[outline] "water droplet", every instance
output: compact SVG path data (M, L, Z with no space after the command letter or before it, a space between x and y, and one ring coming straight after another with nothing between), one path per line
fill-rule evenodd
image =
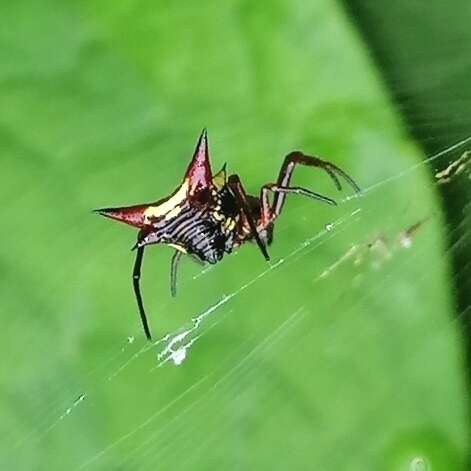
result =
M176 366L177 366L181 365L186 358L186 352L187 354L186 348L181 348L177 350L173 352L172 351L171 358L172 360Z
M408 234L405 232L401 233L400 233L398 237L399 243L403 248L407 249L411 248L413 243L412 239L409 234Z

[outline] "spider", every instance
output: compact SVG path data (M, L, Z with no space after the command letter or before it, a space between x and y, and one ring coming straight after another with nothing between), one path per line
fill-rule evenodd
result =
M247 194L238 175L234 174L227 176L225 164L217 174L212 174L209 158L207 133L205 128L199 137L193 156L181 184L171 195L155 202L130 206L98 209L94 212L107 217L131 225L139 230L136 243L132 249L137 251L132 275L134 291L144 332L148 340L152 338L144 307L140 288L141 268L145 247L152 244L165 244L175 249L171 262L170 285L172 297L176 295L177 269L182 255L189 255L198 262L214 264L247 241L255 242L264 258L269 261L267 247L273 240L274 221L281 214L287 194L304 195L330 205L337 205L333 199L304 188L290 185L291 178L296 165L317 167L325 171L333 181L338 190L342 190L340 176L359 194L360 189L353 179L337 166L319 158L296 151L290 153L285 157L276 182L262 185L259 197Z

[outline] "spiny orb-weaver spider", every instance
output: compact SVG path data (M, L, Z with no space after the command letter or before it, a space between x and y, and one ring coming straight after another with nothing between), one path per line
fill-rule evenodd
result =
M272 242L274 222L281 213L287 194L298 194L307 196L331 205L337 205L334 200L304 188L290 185L293 169L299 164L323 169L333 181L338 190L342 190L339 175L357 192L361 191L353 179L337 166L317 157L306 155L299 151L290 152L285 158L276 182L262 185L259 197L246 194L238 175L234 174L227 177L225 164L218 173L212 175L209 158L207 133L204 129L200 136L192 159L181 184L171 195L156 202L123 207L106 208L95 210L99 214L133 226L139 229L137 242L133 248L137 250L133 273L133 286L144 331L147 339L152 340L140 290L140 279L144 248L148 245L160 243L168 245L175 249L171 264L171 294L175 297L177 269L182 254L188 254L201 263L207 262L214 264L221 260L225 253L229 253L247 241L255 241L267 262L269 258L267 247ZM273 196L272 202L269 196L271 192Z

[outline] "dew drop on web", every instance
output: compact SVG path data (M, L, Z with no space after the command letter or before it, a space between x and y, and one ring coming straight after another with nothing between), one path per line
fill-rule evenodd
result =
M186 358L187 349L185 348L181 348L171 353L171 358L174 364L177 366L181 365Z

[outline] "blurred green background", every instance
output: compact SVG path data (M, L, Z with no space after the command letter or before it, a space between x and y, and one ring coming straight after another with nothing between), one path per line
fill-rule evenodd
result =
M374 62L349 10L333 0L252 2L24 1L0 5L0 143L3 240L0 249L0 309L3 327L0 402L1 470L141 470L168 469L465 470L468 451L468 399L462 330L454 315L464 315L466 306L455 304L457 269L451 262L456 248L447 246L447 234L461 229L443 213L438 188L422 160L426 156L403 123L403 109L392 104L390 83ZM276 177L284 155L296 148L328 158L352 175L366 191L360 199L345 200L348 192L337 194L326 176L307 168L297 170L295 182L343 201L336 209L292 197L276 227L270 270L254 246L246 246L208 272L188 260L182 262L178 298L169 295L169 267L172 250L163 246L149 249L144 262L143 291L155 337L180 330L226 295L233 296L204 320L183 364L156 366L161 345L148 350L140 326L131 286L133 230L91 215L91 208L151 201L170 193L182 179L200 129L208 126L213 169L227 162L229 171L239 173L252 194ZM446 131L446 121L439 142L446 148L464 135ZM408 249L400 243L408 229L419 222ZM453 157L448 153L432 165L447 165ZM419 34L406 36L412 45Z

